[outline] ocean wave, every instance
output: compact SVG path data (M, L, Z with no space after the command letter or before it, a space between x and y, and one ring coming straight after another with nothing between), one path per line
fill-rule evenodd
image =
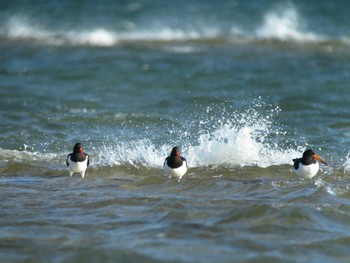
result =
M190 168L215 167L229 168L242 167L259 167L264 168L276 165L292 164L292 159L301 155L303 148L289 145L283 141L284 131L280 128L275 126L273 119L280 112L279 108L264 104L261 100L257 99L248 109L241 112L215 113L221 117L215 117L214 123L211 117L193 118L197 120L192 122L191 133L183 131L184 137L180 146L182 155L187 158ZM123 141L118 138L113 138L92 146L92 152L87 151L91 156L93 168L98 169L109 167L127 167L153 169L161 169L165 158L174 145L167 143L160 144L149 139L134 139ZM33 168L37 167L51 171L56 170L61 171L65 169L65 159L68 154L60 151L50 153L45 148L39 152L27 145L22 151L0 149L0 156L3 172L18 165L27 165ZM215 116L210 107L206 109L209 116Z
M25 41L32 43L44 45L63 46L93 46L110 47L125 43L136 43L155 42L167 43L180 42L180 43L197 42L212 43L210 42L231 44L236 43L261 43L261 41L278 41L284 43L309 43L325 45L349 45L349 39L346 35L337 37L328 35L321 35L316 33L309 29L306 22L296 8L291 4L278 8L273 8L262 15L261 23L256 25L253 31L246 29L244 25L239 25L223 26L219 23L216 24L196 23L196 25L177 26L173 26L163 23L152 21L145 25L134 26L123 29L115 30L108 26L98 25L100 26L74 29L73 25L69 30L57 29L50 29L44 25L37 23L35 19L24 16L14 15L7 19L0 31L0 37L9 41Z
M10 40L19 40L33 42L38 44L60 46L68 45L91 46L106 46L104 47L114 46L124 42L160 42L185 41L211 39L218 37L219 35L218 31L214 29L208 29L202 30L173 28L166 26L144 29L141 28L128 31L117 31L109 30L103 27L97 27L89 29L64 31L56 30L50 30L38 25L26 17L14 16L7 21L5 25L5 29L0 32L3 38Z
M312 32L307 30L305 24L304 26L303 20L300 16L295 7L290 4L288 7L286 7L268 12L264 17L263 22L261 26L257 28L256 33L256 37L260 39L274 39L284 41L311 42L319 42L324 40L324 38Z

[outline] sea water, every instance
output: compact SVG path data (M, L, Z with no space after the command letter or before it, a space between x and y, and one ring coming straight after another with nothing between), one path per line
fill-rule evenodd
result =
M350 241L349 118L350 48L348 3L344 1L228 1L1 1L0 6L0 206L0 259L4 262L348 262ZM311 148L330 165L323 165L315 179L300 179L292 172L292 159L300 157L306 148ZM77 175L70 178L64 161L76 142L81 142L92 160L84 180ZM163 176L162 165L174 146L178 146L190 165L187 174L179 181Z

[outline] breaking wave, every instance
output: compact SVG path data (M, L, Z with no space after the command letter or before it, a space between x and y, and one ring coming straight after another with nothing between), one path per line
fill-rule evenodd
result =
M111 47L121 43L158 42L206 42L211 41L227 43L235 43L274 40L285 42L290 42L325 43L329 44L333 42L337 44L349 45L349 38L345 35L337 38L325 35L325 36L320 35L309 29L307 23L298 10L291 4L277 8L275 8L262 14L261 23L255 26L253 31L249 30L243 25L232 24L230 27L224 26L219 22L215 24L197 23L191 26L172 26L165 23L150 21L144 25L135 25L121 29L114 29L109 25L99 25L91 27L71 26L68 30L58 29L51 29L47 26L38 23L34 19L19 15L14 15L5 21L0 31L0 37L12 41L20 40L38 44L60 46L70 45Z
M264 104L259 100L254 102L252 106L242 112L230 112L226 114L216 114L223 116L217 118L210 108L207 109L207 115L203 116L196 121L192 117L192 127L183 140L180 146L182 154L187 160L191 168L196 168L210 166L224 167L228 168L249 166L260 167L266 167L277 165L291 164L293 158L301 155L303 148L289 143L283 136L287 133L276 124L274 119L280 112L279 107L274 107ZM114 138L92 146L88 151L92 158L92 166L97 169L105 167L123 166L139 168L161 168L164 160L174 145L167 143L160 144L149 139L122 141L118 138ZM21 151L0 149L1 165L4 174L10 168L22 170L18 165L29 166L33 169L65 170L65 160L67 153L57 152L48 153L46 149L39 152L27 146Z
M296 9L292 6L288 6L290 7L269 12L264 16L263 23L256 31L257 38L266 39L275 39L283 41L293 40L295 41L312 42L316 42L322 40L323 38L311 32L306 30L306 26Z

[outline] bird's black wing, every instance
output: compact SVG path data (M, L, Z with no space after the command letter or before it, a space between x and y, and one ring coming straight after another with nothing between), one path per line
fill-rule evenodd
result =
M68 154L66 160L67 167L68 165L69 167L68 158L70 158L71 154Z
M302 159L303 158L296 158L298 159L293 159L294 165L293 165L296 170L299 168L299 164L301 163Z
M169 157L165 158L163 165L164 166L167 162L170 157L168 156Z

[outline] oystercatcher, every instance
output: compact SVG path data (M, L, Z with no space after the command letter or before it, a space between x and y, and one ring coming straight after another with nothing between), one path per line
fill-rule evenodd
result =
M90 163L89 156L89 155L83 152L82 144L80 143L76 143L73 149L73 153L68 154L66 161L66 163L68 167L70 176L72 176L74 172L75 173L80 173L82 178L84 178L86 170Z
M329 165L317 155L315 153L312 149L307 149L309 150L304 151L302 158L293 159L294 165L293 164L294 171L297 175L306 178L313 178L317 173L319 169L319 164L317 161L321 162L326 165Z
M178 147L174 147L171 152L170 156L168 156L165 160L163 165L163 169L165 172L167 174L178 178L181 179L183 175L187 172L187 162L185 158L180 156L180 152Z

